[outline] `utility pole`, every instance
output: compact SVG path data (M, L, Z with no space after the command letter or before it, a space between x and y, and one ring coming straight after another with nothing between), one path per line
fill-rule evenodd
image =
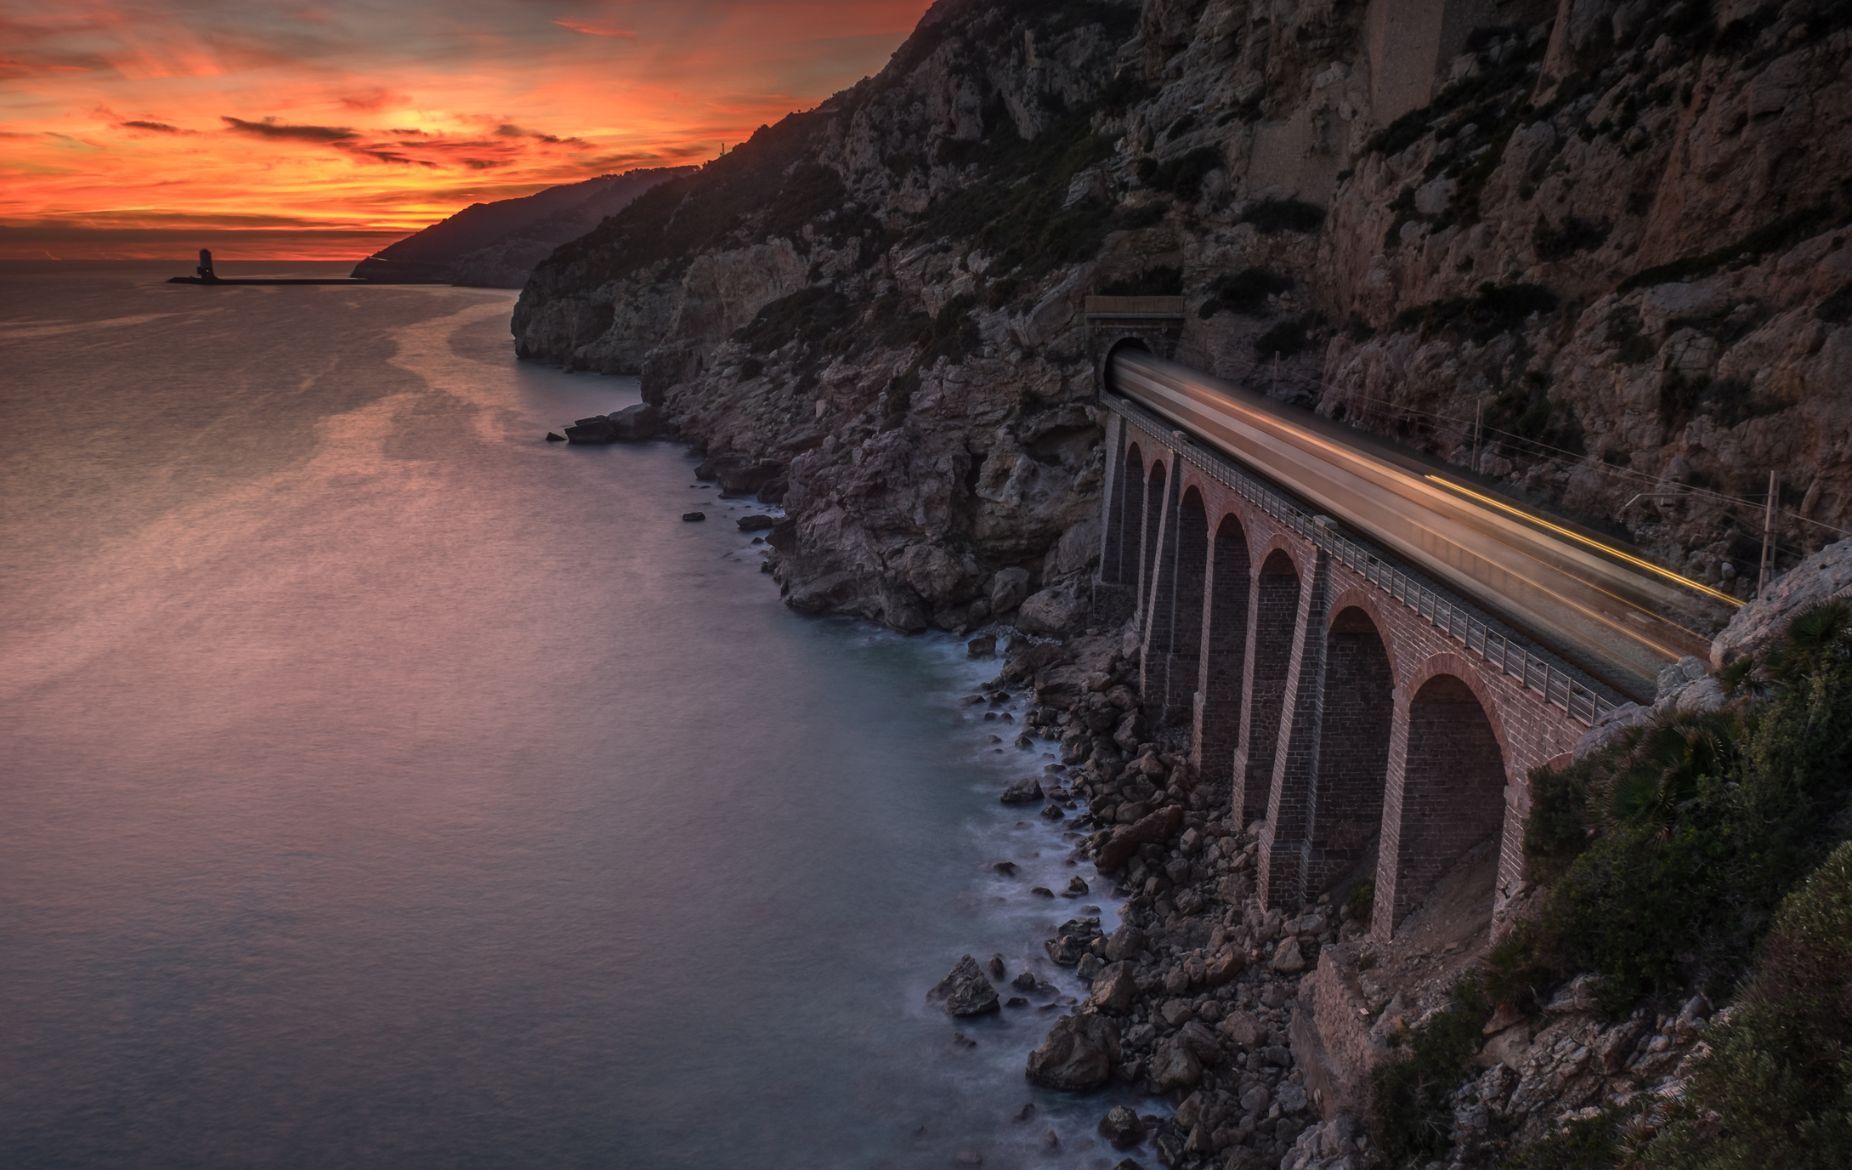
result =
M1774 554L1773 535L1775 510L1778 493L1777 473L1771 469L1766 503L1756 597L1760 599L1765 591L1773 565Z
M1471 444L1471 469L1475 475L1480 473L1480 451L1484 397L1480 397L1476 402Z

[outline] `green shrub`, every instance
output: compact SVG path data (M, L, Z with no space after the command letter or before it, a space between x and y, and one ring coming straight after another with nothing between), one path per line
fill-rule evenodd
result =
M1598 767L1591 759L1585 759L1559 769L1543 767L1533 770L1530 777L1531 809L1525 825L1524 849L1532 881L1548 883L1558 879L1572 862L1586 850L1592 834L1587 808L1589 788Z
M1819 320L1832 324L1844 324L1852 320L1852 282L1848 282L1821 302L1816 308L1816 316Z
M1000 258L1004 271L1021 268L1021 276L1031 279L1061 265L1093 258L1113 223L1108 210L1091 199L1072 207L1063 206L1073 177L1111 155L1111 143L1093 132L1089 118L1077 113L1051 126L1031 142L986 140L970 147L968 162L979 172L972 182L933 202L916 232L923 239L975 240Z
M1852 784L1852 606L1841 601L1803 614L1761 657L1753 675L1738 681L1738 689L1753 688L1762 701L1713 715L1681 717L1624 738L1538 790L1543 822L1527 835L1527 849L1540 873L1561 870L1528 934L1532 956L1555 979L1592 971L1603 1008L1620 1014L1646 997L1668 1002L1698 987L1721 997L1735 985L1779 901L1844 838L1843 818ZM1579 853L1573 848L1578 816L1598 832Z
M1146 269L1134 275L1113 280L1100 287L1099 294L1109 296L1176 296L1182 294L1183 278L1181 269L1175 266L1158 266Z
M1645 1164L1653 1170L1836 1170L1852 1164L1852 972L1852 844L1842 845L1781 908L1736 1012L1708 1037L1712 1054L1699 1065L1688 1088L1685 1109L1647 1150Z
M1290 357L1304 351L1310 345L1310 338L1305 324L1300 320L1280 322L1258 337L1254 344L1257 357L1263 360L1271 360L1276 357Z
M1503 1163L1505 1170L1610 1170L1620 1164L1622 1153L1620 1118L1615 1112L1606 1110L1593 1117L1578 1119L1518 1152Z
M1200 197L1202 183L1206 177L1226 164L1220 147L1203 146L1156 164L1145 179L1148 186L1168 193L1185 203L1195 203Z
M1241 222L1253 224L1262 234L1272 235L1284 232L1304 233L1316 231L1323 223L1326 214L1323 208L1301 200L1268 198L1258 201L1242 217Z
M1264 269L1251 267L1236 273L1219 275L1209 286L1211 297L1202 307L1200 316L1206 319L1223 310L1249 316L1265 315L1268 298L1291 289L1294 283L1289 277Z
M1375 898L1375 883L1373 878L1366 877L1354 885L1343 903L1342 914L1345 919L1353 922L1366 925L1371 921Z
M1726 268L1752 263L1773 252L1785 250L1835 222L1844 223L1844 216L1836 214L1833 206L1822 204L1803 208L1777 218L1730 244L1715 250L1642 270L1622 281L1618 288L1620 292L1701 278Z
M1114 218L1114 228L1121 230L1139 230L1153 226L1165 219L1170 209L1159 203L1148 203L1133 208L1117 212Z
M1448 299L1410 308L1397 317L1395 327L1399 330L1446 331L1464 335L1482 344L1519 327L1532 315L1554 312L1560 304L1559 298L1547 287L1526 283L1500 285L1484 282L1472 297Z
M1611 226L1605 223L1595 223L1570 215L1559 225L1551 224L1547 218L1539 218L1532 232L1533 249L1540 260L1558 261L1580 252L1594 250L1604 244L1611 231Z
M1381 1156L1394 1168L1418 1167L1445 1155L1451 1143L1452 1115L1449 1097L1470 1072L1472 1058L1483 1042L1482 1031L1494 1008L1477 979L1469 976L1454 987L1450 1003L1413 1030L1404 1043L1405 1055L1380 1064L1372 1075L1369 1120L1372 1137Z

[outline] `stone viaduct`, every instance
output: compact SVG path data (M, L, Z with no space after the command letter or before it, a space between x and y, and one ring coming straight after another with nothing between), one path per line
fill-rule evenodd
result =
M1146 713L1160 725L1189 727L1191 759L1201 777L1229 777L1241 823L1260 826L1258 894L1268 907L1296 908L1347 878L1374 875L1373 933L1386 941L1452 870L1496 850L1496 875L1483 910L1496 929L1524 877L1522 842L1533 768L1561 763L1590 724L1619 699L1328 517L1137 406L1109 394L1104 530L1096 600L1107 612L1135 615Z

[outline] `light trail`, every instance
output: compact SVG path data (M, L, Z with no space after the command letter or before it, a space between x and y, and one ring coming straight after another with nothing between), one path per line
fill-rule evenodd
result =
M1430 481L1475 501L1535 525L1601 553L1623 561L1679 585L1701 593L1715 600L1740 608L1747 604L1741 600L1647 560L1526 511L1433 474L1424 476Z

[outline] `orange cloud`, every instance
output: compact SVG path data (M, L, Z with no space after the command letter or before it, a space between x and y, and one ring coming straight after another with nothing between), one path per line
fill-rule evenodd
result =
M635 39L638 34L633 30L618 27L613 25L557 17L552 23L562 28L588 36L612 39Z
M601 173L701 161L793 109L807 106L880 67L928 6L928 0L413 0L388 6L360 0L252 5L243 0L60 0L60 4L0 12L0 254L40 257L53 237L69 253L80 236L100 248L145 249L171 238L180 257L190 233L233 256L246 247L294 257L341 247L376 250L379 238L408 233L475 201L508 197Z

